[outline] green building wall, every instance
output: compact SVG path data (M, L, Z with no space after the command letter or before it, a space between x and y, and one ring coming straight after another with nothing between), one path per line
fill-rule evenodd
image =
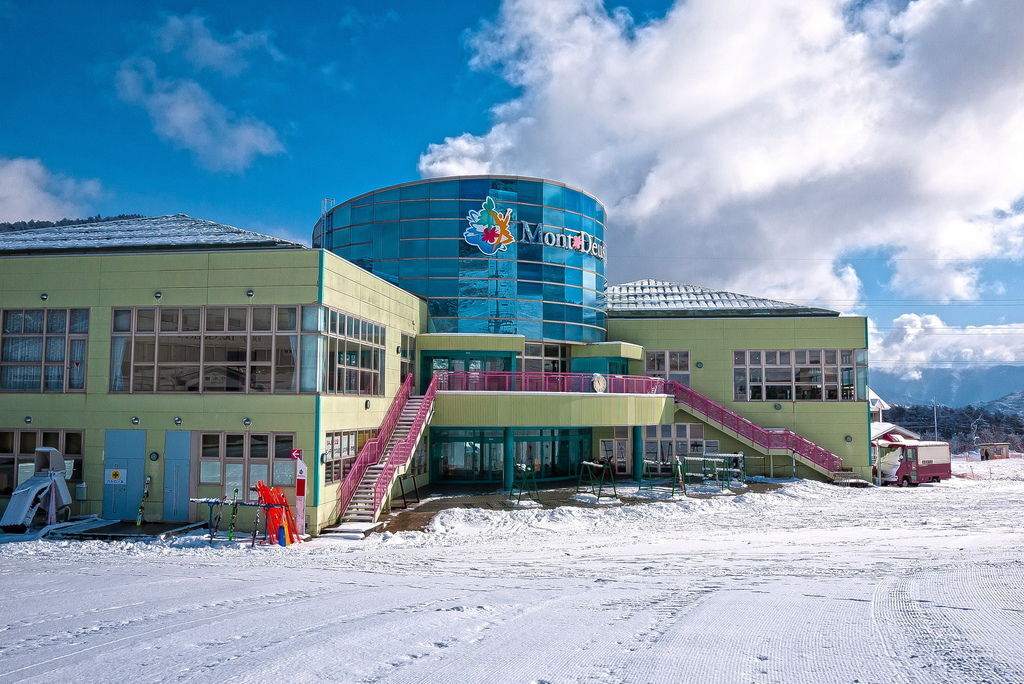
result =
M102 513L104 444L106 429L146 431L146 451L163 455L167 431L294 432L296 448L302 449L308 471L307 530L315 533L337 517L337 485L325 486L321 456L327 431L378 428L399 386L401 333L415 335L425 328L426 306L424 301L329 253L311 250L265 250L230 252L178 252L0 258L0 308L88 308L90 312L85 393L0 393L0 429L84 429L83 480L87 486L87 499L72 506L75 514ZM202 306L307 305L322 303L386 326L385 397L303 394L125 394L108 392L112 308L138 306ZM145 516L156 521L162 519L164 463L145 459L145 475L153 477ZM223 485L197 486L197 496L223 496ZM240 525L249 525L249 512L242 509ZM183 419L180 429L173 424L175 416ZM252 420L249 429L242 425L244 417ZM31 426L24 425L25 416L32 416ZM284 488L291 497L294 488Z
M836 453L861 476L869 476L870 427L867 401L733 401L732 351L755 349L867 349L866 319L862 317L765 317L755 318L610 318L608 322L609 338L638 344L649 350L688 350L690 355L690 387L763 427L787 428ZM635 360L631 365L631 372L643 374L643 363Z

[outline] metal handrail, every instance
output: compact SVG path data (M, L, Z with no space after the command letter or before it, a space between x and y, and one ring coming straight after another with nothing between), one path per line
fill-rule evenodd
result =
M384 450L382 445L386 446L389 441L403 409L411 392L412 384L412 374L406 377L382 422L376 437L365 442L339 488L339 510L343 517L368 467L379 462Z
M440 378L438 389L442 391L463 391L589 393L632 394L664 394L666 381L662 378L643 376L585 373L558 373L515 371L444 371L434 374ZM603 378L604 387L599 391L600 382L595 375Z
M379 475L374 487L374 519L381 507L387 494L391 487L393 478L397 470L411 459L415 445L419 439L433 405L439 383L439 374L435 374L432 378L408 432L404 439L396 443L388 455L386 465Z
M675 382L667 382L665 387L667 392L674 395L676 402L688 407L694 412L718 423L730 431L766 449L782 449L789 450L833 473L845 467L842 458L817 444L788 429L770 430L758 425L690 388Z

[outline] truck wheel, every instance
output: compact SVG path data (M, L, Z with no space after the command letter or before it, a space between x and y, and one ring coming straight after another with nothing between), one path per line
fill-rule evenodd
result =
M899 482L899 486L902 487L907 487L910 483L909 478L907 477L903 477Z

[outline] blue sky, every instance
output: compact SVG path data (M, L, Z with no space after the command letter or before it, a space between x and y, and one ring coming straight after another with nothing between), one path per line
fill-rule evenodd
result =
M649 276L816 304L871 316L882 356L921 361L1024 360L1022 285L1024 162L1017 160L1024 137L1019 99L1024 8L1012 0L972 3L965 0L862 0L846 3L776 0L751 6L740 0L645 0L605 5L595 0L506 0L423 2L220 3L0 2L0 220L100 213L184 213L306 241L326 195L340 201L369 189L431 175L490 172L549 176L592 190L609 205L609 274L613 282Z

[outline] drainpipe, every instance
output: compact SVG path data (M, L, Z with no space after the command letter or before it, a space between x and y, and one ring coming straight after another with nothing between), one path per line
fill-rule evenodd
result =
M632 433L633 479L640 482L643 472L643 426L633 426Z

